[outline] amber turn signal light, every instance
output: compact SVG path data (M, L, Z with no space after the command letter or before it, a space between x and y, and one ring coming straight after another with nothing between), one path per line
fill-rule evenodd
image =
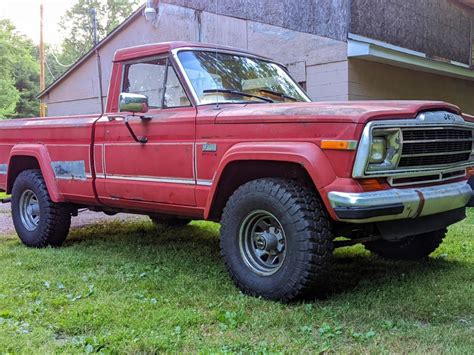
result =
M382 179L363 179L358 181L364 191L368 192L373 191L378 191L387 189L388 187L387 183Z
M347 140L322 140L321 143L321 147L322 149L331 150L355 150L357 147L357 141Z
M466 174L468 178L473 177L474 175L474 167L470 167L466 169Z

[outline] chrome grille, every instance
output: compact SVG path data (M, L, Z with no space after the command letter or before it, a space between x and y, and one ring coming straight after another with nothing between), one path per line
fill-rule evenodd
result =
M462 116L445 110L421 112L415 119L375 120L368 123L363 130L352 172L353 178L385 177L391 186L406 186L416 184L434 183L466 177L468 167L474 167L474 122L465 120ZM373 151L373 147L381 151L380 143L376 148L374 144L374 137L384 137L386 146L384 160L378 163Z
M472 139L472 131L464 129L442 128L443 127L435 129L407 129L403 130L404 141L427 140L453 140L468 139Z
M416 167L425 167L461 163L469 161L473 150L473 131L469 129L460 129L444 127L424 129L402 129L403 139L403 148L401 158L398 165L399 168Z

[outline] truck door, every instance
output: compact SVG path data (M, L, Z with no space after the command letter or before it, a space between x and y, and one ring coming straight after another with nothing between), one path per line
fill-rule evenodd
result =
M103 119L100 124L104 128L102 147L95 150L102 158L103 187L109 200L128 200L179 205L195 206L195 188L196 184L194 164L195 129L196 110L191 104L171 63L166 56L124 63L122 69L121 92L140 94L148 96L150 109L146 114L146 119L135 116L129 122L131 128L137 137L146 137L148 143L136 143L124 123L123 118L112 118L114 114L108 114L111 120ZM127 113L116 113L122 115Z

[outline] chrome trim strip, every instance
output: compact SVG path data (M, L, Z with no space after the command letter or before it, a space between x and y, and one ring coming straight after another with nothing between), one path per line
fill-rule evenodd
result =
M0 175L7 175L8 171L8 164L0 164Z
M51 162L51 166L55 175L56 179L63 180L78 180L82 181L87 180L86 170L85 165L85 161L81 160L82 161L55 161Z
M198 170L197 157L198 145L199 144L195 143L193 145L193 174L195 179L198 179Z
M198 179L196 183L198 184L196 185L205 186L212 186L213 182L212 180L208 180Z
M438 176L438 179L425 180L413 182L399 183L393 181L404 177L400 178L389 177L387 180L390 186L395 187L408 186L425 184L436 183L458 179L466 177L466 169L460 170L456 169L452 169L444 172L445 173L437 173L433 174L431 173L423 175L417 176L421 178L424 176L428 177L429 176ZM459 171L459 174L445 178L443 178L443 175L451 173L455 173Z
M448 152L428 153L408 154L402 154L401 157L403 158L416 157L420 157L427 156L425 157L433 156L452 155L463 154L467 154L472 152L472 150L469 150L465 151L460 151Z
M470 139L441 139L421 140L410 140L404 141L404 144L408 144L425 143L435 143L440 142L444 143L451 142L474 142L474 138Z
M194 185L195 183L194 179L190 178L185 178L165 177L161 177L139 176L117 175L113 174L107 174L105 179L118 180L124 180L142 182L168 183L175 184L183 184Z
M174 184L193 185L208 186L212 186L212 180L208 180L200 179L196 181L194 179L188 178L164 177L135 176L119 175L113 175L109 174L105 175L101 174L96 175L97 178L115 180L121 180L142 182L165 183Z
M393 189L371 192L356 193L338 192L334 191L329 193L328 196L330 203L333 208L356 208L384 206L395 204L403 204L404 208L403 212L395 215L383 216L357 220L340 220L344 222L355 223L365 223L413 218L436 214L464 207L467 205L472 197L473 191L471 187L466 181L436 186L408 189ZM421 212L417 211L421 208Z
M167 145L165 146L176 145L180 146L185 145L192 145L195 143L191 141L187 142L151 142L147 143L147 146L160 146ZM104 143L105 148L106 147L111 146L124 146L129 147L131 143L127 142L122 142L124 143Z
M101 152L102 154L102 171L105 177L106 171L106 157L105 153L106 149L105 148L105 144L102 144Z

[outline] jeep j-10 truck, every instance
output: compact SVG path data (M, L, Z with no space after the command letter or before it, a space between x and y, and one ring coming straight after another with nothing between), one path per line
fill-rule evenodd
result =
M29 247L60 246L68 235L71 218L84 209L112 214L122 212L148 215L153 222L181 227L192 220L220 221L222 257L233 281L244 293L285 301L311 294L324 287L323 278L327 273L334 248L360 243L379 256L392 259L420 259L426 257L439 246L446 234L446 227L465 218L466 205L472 204L473 191L467 181L474 173L474 117L461 114L458 107L442 102L404 101L312 102L283 66L269 59L231 48L191 43L174 42L147 45L120 50L115 54L105 114L9 120L0 123L0 189L11 195L12 218L19 237Z

